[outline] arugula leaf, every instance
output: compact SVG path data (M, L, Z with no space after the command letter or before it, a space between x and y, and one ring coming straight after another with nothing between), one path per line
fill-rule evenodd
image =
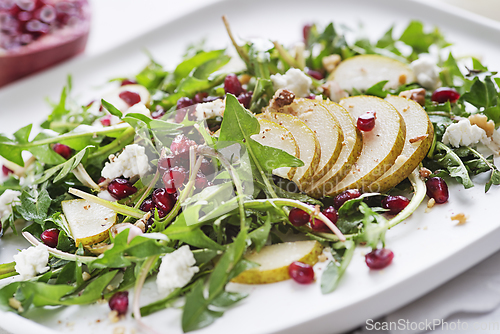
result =
M136 80L140 85L144 86L149 89L158 88L167 75L168 74L159 63L155 62L151 56L150 58L150 62L140 73L136 75Z
M111 114L120 118L123 116L123 113L115 107L115 106L108 102L103 99L101 99L101 103L104 108Z
M224 250L224 247L220 245L208 237L203 232L200 228L200 224L192 224L188 225L186 221L185 217L182 212L171 225L162 233L168 236L172 240L179 240L187 243L193 246L201 248L206 248L218 250Z
M271 227L271 215L267 215L266 218L264 225L256 229L250 233L249 234L249 238L254 246L256 251L259 252L266 243L269 236L270 231Z
M446 169L450 176L455 178L459 182L463 185L465 189L473 187L474 185L471 180L467 169L462 161L454 151L447 146L440 142L436 142L435 150L439 152L440 151L445 153L443 154L435 154L435 162L441 167Z
M498 99L498 94L495 85L489 76L482 81L477 77L474 80L470 90L461 96L460 100L468 102L478 108L487 108L492 107L497 105Z
M436 27L432 32L428 33L424 33L424 26L422 22L413 20L408 26L400 37L399 40L412 47L413 49L414 58L421 53L425 53L429 51L429 47L434 44L441 48L451 45L446 42L443 36Z
M476 150L470 147L461 147L453 151L462 159L464 159L464 165L468 168L468 171L474 175L487 171L491 171L490 179L485 186L485 193L489 190L492 185L500 185L500 172L494 164L493 160L493 156L486 158ZM466 160L469 156L472 156L472 159Z
M345 249L339 265L334 261L329 262L323 273L321 277L321 290L322 294L326 294L330 293L336 289L351 260L354 253L355 247L356 249L354 242L350 241L347 241L340 246L345 247Z
M390 93L384 89L384 87L388 81L389 80L384 80L373 85L372 87L368 88L366 92L364 93L367 95L373 95L382 98L384 98Z
M225 50L223 49L221 50L207 51L209 52L202 51L196 54L192 57L182 62L178 65L174 71L174 75L177 79L177 82L186 77L194 70L199 75L193 75L195 78L204 79L208 78L207 71L210 75L213 71L209 72L212 68L217 69L222 65L219 64L229 60L227 56L224 56ZM214 63L208 63L217 59L216 66L214 66Z
M89 149L94 146L88 146L83 149L80 152L63 163L46 170L40 178L34 181L34 184L39 184L44 182L48 180L52 177L57 174L53 181L55 183L61 180L65 177L74 169L79 165L86 156Z
M43 225L45 220L46 220L48 211L52 200L49 195L46 189L43 189L39 191L34 190L30 193L24 190L21 194L20 199L21 204L16 206L17 210L23 217L27 221L33 221L39 224Z
M461 87L465 79L451 51L447 59L441 66L442 69L439 75L442 82L443 86L448 87L456 86L460 89L460 93L464 93Z
M76 295L69 296L71 297L61 299L60 304L63 305L80 305L89 304L97 301L102 298L102 294L105 289L118 272L118 270L114 270L106 273L92 280L82 291Z
M185 333L206 327L213 323L216 319L222 316L223 312L214 311L209 309L209 301L204 298L204 287L203 280L198 280L195 284L191 292L186 295L186 300L182 316L182 328Z

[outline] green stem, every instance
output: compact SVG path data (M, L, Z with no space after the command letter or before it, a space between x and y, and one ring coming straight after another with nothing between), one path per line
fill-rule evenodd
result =
M273 43L276 49L285 62L291 67L298 68L302 70L303 70L303 68L283 47L283 46L276 41L273 41Z
M99 149L94 152L90 154L88 158L91 159L98 157L102 155L108 155L116 152L120 149L127 145L130 141L135 135L135 129L129 126L122 134L122 135L109 144L99 148Z
M101 205L121 214L139 219L143 217L145 213L141 210L124 205L118 203L105 200L93 195L87 193L78 189L73 188L69 188L68 193L76 196L91 202Z
M140 297L143 285L154 263L158 260L159 256L157 255L149 258L145 261L140 270L135 286L133 305L133 315L138 324L146 329L152 333L158 333L152 329L143 322L140 310Z
M238 45L233 35L228 21L226 16L224 15L223 14L222 19L223 21L229 37L230 38L232 43L240 57L249 65L250 61L248 54L243 50L243 48Z
M17 275L19 274L15 271L15 267L16 263L14 262L9 262L11 263L7 263L0 265L0 279L1 279Z

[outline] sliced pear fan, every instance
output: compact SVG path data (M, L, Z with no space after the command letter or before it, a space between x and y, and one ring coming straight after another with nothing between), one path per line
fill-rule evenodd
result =
M289 114L297 117L301 120L316 134L321 150L321 155L318 167L314 174L311 182L318 180L330 170L337 160L341 151L344 138L342 130L336 118L323 106L321 102L314 100L300 98L294 100L292 104L281 107L272 111Z
M296 117L287 114L272 112L266 112L256 116L259 118L266 119L282 126L289 130L296 140L299 150L299 155L304 164L302 167L297 167L295 174L292 180L300 187L312 178L319 164L321 152L320 145L316 136L312 130L302 121Z
M260 133L251 136L252 139L264 145L280 149L295 157L300 158L299 150L293 135L285 128L276 123L265 119L260 118L258 119L260 126ZM273 174L288 179L292 179L296 171L296 168L284 167L273 170Z
M355 89L359 91L364 91L381 81L388 80L385 86L386 90L390 88L395 89L402 85L415 81L415 76L411 68L406 64L391 58L379 55L359 55L347 59L341 62L330 76L328 80L333 80L338 83L340 87L344 90L351 92Z
M62 208L64 216L69 226L72 238L74 239L77 246L80 244L87 245L91 245L102 241L108 238L109 235L108 230L115 224L117 216L115 211L101 205L81 199L62 201Z
M392 166L401 152L404 145L405 135L405 124L399 112L390 104L382 99L371 96L356 96L342 99L340 103L350 114L355 119L368 111L376 111L376 121L374 129L367 132L363 132L363 146L360 154L356 162L352 165L348 174L339 183L331 182L326 182L317 186L316 190L325 195L335 195L347 189L351 189L355 188L364 191L366 186L372 183L381 176Z
M401 154L396 160L393 166L378 179L368 187L371 192L384 192L392 188L409 176L412 171L416 168L426 155L433 141L434 129L432 124L425 110L417 102L401 97L393 96L389 96L385 99L396 108L402 116L406 126L406 139Z
M291 263L298 261L308 264L313 265L318 262L318 256L321 254L323 247L319 242L312 240L301 241L281 243L263 247L259 253L252 252L245 255L246 259L259 264L260 266L243 272L232 280L231 282L247 284L264 284L277 282L289 279L288 268Z

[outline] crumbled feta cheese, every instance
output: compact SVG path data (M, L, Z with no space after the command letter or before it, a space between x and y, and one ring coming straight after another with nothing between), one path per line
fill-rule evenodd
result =
M118 157L111 155L109 157L110 162L106 162L101 174L104 178L113 179L122 176L129 178L138 175L142 176L148 172L151 168L148 161L148 157L145 153L145 148L137 144L132 144L125 147Z
M50 269L47 266L49 258L49 253L46 247L40 244L36 247L30 247L21 251L17 254L13 256L15 263L15 268L16 272L20 274L20 279L23 280L31 279L37 275L45 272Z
M164 256L161 263L157 277L157 286L160 293L167 294L171 292L176 288L180 288L185 286L200 269L194 265L196 262L194 257L188 245L184 245L175 251Z
M322 62L323 66L329 73L333 72L338 65L341 61L341 56L337 54L331 54L333 55L326 56L322 58Z
M304 72L299 69L294 68L290 68L284 75L280 74L271 75L271 79L275 90L281 89L286 89L292 91L296 96L303 97L307 96L309 94L312 81Z
M338 103L341 99L349 96L347 92L342 89L339 84L335 81L327 81L326 83L321 86L325 94L329 97L331 101L336 102Z
M433 60L429 57L422 57L410 63L410 66L414 72L417 82L425 88L434 89L438 87L439 83L439 75L440 69Z
M487 138L485 131L476 125L472 125L468 119L462 119L458 123L452 124L447 128L443 137L443 144L450 144L455 147L464 146L468 146L472 144L475 144Z
M216 99L216 100L209 102L197 104L195 114L198 121L205 120L203 119L208 119L219 116L223 117L225 109L225 100L220 99Z
M0 197L0 219L6 216L9 216L12 212L12 203L19 202L19 196L22 194L18 191L16 191L9 189L7 189Z

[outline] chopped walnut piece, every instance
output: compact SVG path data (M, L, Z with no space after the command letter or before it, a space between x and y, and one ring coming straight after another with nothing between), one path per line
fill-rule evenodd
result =
M111 323L115 323L119 321L120 320L119 315L119 313L115 310L111 311L108 315L108 317Z
M125 328L120 326L121 327L117 327L113 329L113 334L125 334L126 331Z
M321 253L318 257L318 261L321 262L325 262L328 258L325 254Z
M405 73L402 73L399 77L398 79L400 84L402 85L406 84L407 76Z
M338 65L341 61L341 59L340 55L336 54L333 54L322 58L322 62L323 66L329 73L333 72Z
M459 221L458 222L456 225L463 225L467 222L468 216L462 213L458 213L458 214L451 216L451 220Z
M475 115L470 115L468 118L472 126L473 125L477 125L477 126L485 131L487 136L490 137L492 136L495 130L495 124L492 119L488 121L488 117L486 115L480 114L473 114Z
M88 272L84 272L83 271L82 276L83 281L88 281L91 277L91 276Z
M430 212L431 210L434 206L436 202L435 202L434 198L430 198L427 204L427 208L425 210L426 213Z
M422 178L426 178L430 176L432 172L428 169L424 167L422 167L421 169L420 167L419 173Z
M295 94L292 92L288 90L284 89L279 89L275 94L270 102L270 108L276 109L289 105L293 102L295 98Z
M414 138L410 138L409 141L411 144L416 143L423 140L428 137L428 134L420 136L418 136Z
M426 90L422 88L417 88L419 89L414 89L401 92L398 96L413 100L421 105L425 105L425 96Z

